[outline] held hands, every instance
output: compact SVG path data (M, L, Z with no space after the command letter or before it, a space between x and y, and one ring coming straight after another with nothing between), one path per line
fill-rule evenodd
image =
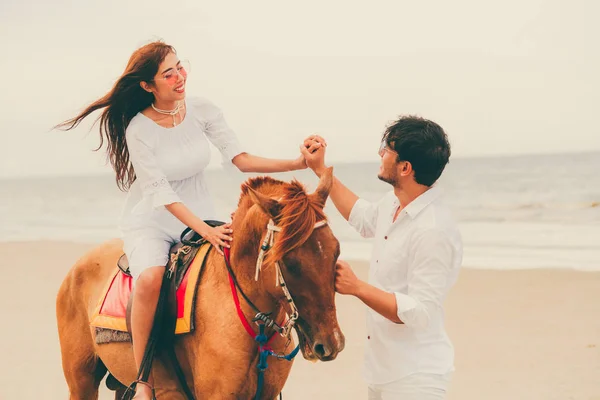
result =
M305 159L304 155L300 155L297 159L294 160L294 165L293 170L302 170L307 168L306 160Z
M225 247L230 248L229 242L230 242L234 239L230 235L234 232L231 228L231 223L229 223L216 227L212 227L207 224L204 228L197 232L206 240L211 243L219 254L224 255L220 247Z
M327 145L326 141L321 136L315 135L311 135L305 139L303 143L300 147L300 151L305 161L306 165L314 171L318 176L325 168L325 149Z

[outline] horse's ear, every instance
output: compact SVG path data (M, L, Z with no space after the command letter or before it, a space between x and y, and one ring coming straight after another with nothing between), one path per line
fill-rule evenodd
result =
M281 204L276 200L262 194L249 187L248 188L248 193L252 201L262 209L270 218L275 219L279 216L282 208Z
M310 195L317 203L324 207L332 187L333 183L333 167L330 167L325 170L321 176L318 186L314 193Z

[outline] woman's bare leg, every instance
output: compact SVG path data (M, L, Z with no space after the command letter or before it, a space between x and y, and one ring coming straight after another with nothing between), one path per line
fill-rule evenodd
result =
M131 314L131 327L133 350L136 368L139 371L152 327L161 287L163 275L165 270L165 266L157 266L148 268L142 272L135 283L133 291L133 300ZM140 400L152 399L152 393L150 387L139 383L136 387L136 394L133 399ZM148 384L153 387L152 375L150 375Z

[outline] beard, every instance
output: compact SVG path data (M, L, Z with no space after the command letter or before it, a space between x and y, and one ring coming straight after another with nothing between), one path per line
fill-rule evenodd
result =
M395 187L397 186L397 181L396 176L385 176L382 174L378 174L378 179L391 185Z

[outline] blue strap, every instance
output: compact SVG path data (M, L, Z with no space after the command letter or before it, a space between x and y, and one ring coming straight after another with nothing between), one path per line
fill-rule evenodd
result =
M297 345L295 349L293 351L286 355L280 355L275 353L271 351L269 353L270 356L273 356L279 359L284 359L288 361L290 361L294 359L298 353L300 349L300 345Z
M270 355L278 359L284 359L290 362L298 353L301 345L297 345L293 351L286 355L280 355L273 352L272 350L264 348L268 340L267 336L264 333L265 328L264 324L259 324L259 334L255 337L255 341L259 344L259 360L257 365L258 371L258 380L256 393L254 399L259 400L261 396L264 383L264 373L268 367L267 359ZM280 397L281 399L281 392Z
M257 367L258 368L260 372L264 372L268 367L267 361L267 357L271 354L269 350L264 350L264 349L260 351L259 356L259 361Z
M258 377L257 389L254 400L260 400L260 398L262 394L262 390L264 382L264 370L259 370Z
M264 324L259 324L259 334L255 337L255 341L259 344L259 360L257 365L258 371L258 377L257 388L256 393L254 399L259 400L262 394L262 390L264 385L264 373L268 366L267 361L268 351L264 349L264 345L267 343L268 339L264 332L265 328Z

